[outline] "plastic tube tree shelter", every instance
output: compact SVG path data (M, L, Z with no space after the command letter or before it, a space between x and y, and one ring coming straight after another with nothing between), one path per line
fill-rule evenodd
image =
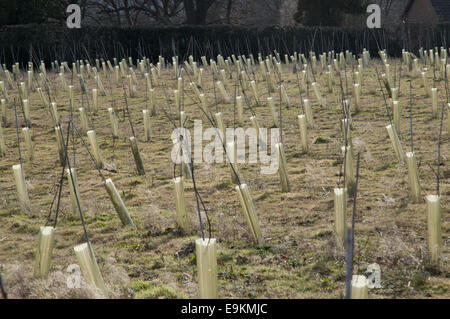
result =
M28 193L26 182L24 174L22 164L12 165L15 180L16 188L20 205L22 206L25 211L29 211L31 210L31 206Z
M237 148L237 143L234 142L236 141L226 142L227 148L227 152L228 154L227 161L229 160L230 161L232 165L230 165L231 179L232 183L239 185L239 179L237 175L239 171L238 169Z
M125 205L119 193L111 179L107 179L105 180L104 181L104 185L112 202L115 209L118 214L121 221L124 226L133 226L133 222Z
M345 185L350 195L353 195L355 187L355 183L354 166L353 161L352 150L350 146L345 147L344 145L341 149L342 153L345 158L345 179L346 185Z
M439 266L439 262L441 258L442 251L441 216L440 193L440 176L441 154L441 142L443 126L445 105L443 103L442 109L440 125L440 129L438 143L438 155L437 164L436 181L437 187L435 195L430 195L426 196L427 210L428 234L428 243L430 258L430 262L435 266Z
M88 123L86 111L84 107L80 107L79 109L80 117L81 126L81 130L85 135L88 131Z
M55 243L55 227L45 226L40 228L39 235L38 246L35 258L34 273L34 278L47 278L50 268L51 264L51 260Z
M308 143L308 138L307 125L306 116L302 114L303 115L298 115L298 119L299 125L300 135L303 153L307 153L309 148Z
M144 130L145 141L148 142L152 141L151 140L151 131L150 118L150 114L148 110L143 110L143 114Z
M279 144L275 144L275 146L277 150L278 162L278 166L279 164L278 170L280 178L282 190L284 192L290 192L291 190L289 178L287 171L286 156L285 157L284 147L282 143L277 143Z
M426 197L427 209L428 239L428 245L431 264L438 265L441 256L442 248L441 223L441 217L440 196L436 195L429 195Z
M450 139L450 103L448 103L447 106L447 135Z
M119 138L118 123L118 119L116 114L113 108L108 108L108 110L110 121L113 138L115 139Z
M304 99L303 102L305 110L305 114L307 122L310 128L313 129L315 128L314 119L312 110L311 103L309 99Z
M396 157L401 163L405 163L405 154L402 147L399 137L398 137L396 129L393 123L392 124L392 119L390 114L389 109L384 92L382 87L380 78L378 72L378 70L376 70L379 83L382 94L384 99L387 116L389 120L390 124L390 125L386 126L387 131L392 143Z
M359 112L360 111L361 97L361 85L359 83L355 83L354 85L354 89L355 105L355 112Z
M6 155L6 147L3 134L2 124L0 121L0 157L5 157Z
M32 161L33 161L34 157L34 149L32 141L31 132L29 128L27 127L23 127L22 130L24 136L25 144L28 154L29 160Z
M397 100L393 100L393 121L395 128L398 134L400 131L400 121L401 117L400 114L401 110L399 105L399 101Z
M224 100L227 104L231 103L231 99L222 82L217 80L216 85Z
M106 296L108 295L106 287L98 265L92 248L89 241L73 248L79 264L82 273L84 277L87 282L93 284L99 288Z
M87 136L90 144L92 153L96 162L97 167L102 168L104 167L104 164L97 141L96 134L94 130L91 130L87 132Z
M26 99L22 100L22 102L24 115L25 123L27 127L31 127L32 125L30 115L30 111L29 100L27 99Z
M92 109L94 114L97 114L98 112L98 91L95 87L93 90L92 88L92 101L93 109Z
M55 123L59 123L60 122L58 113L57 108L57 104L54 102L52 102L49 109L53 120Z
M270 108L271 114L272 116L273 126L278 127L279 125L279 116L278 111L275 105L273 97L268 97L267 100L268 104Z
M238 194L239 199L241 203L242 210L245 217L249 226L253 239L254 243L260 246L264 245L264 239L261 231L259 219L254 206L253 201L250 195L248 188L246 184L242 184L235 187Z
M8 113L7 104L5 99L1 99L0 101L1 109L1 123L5 126L7 123L7 117Z
M173 180L174 184L174 193L176 205L176 219L178 227L188 234L191 230L191 227L189 221L186 209L186 205L184 189L184 184L183 177L178 177Z
M368 297L368 286L367 279L365 276L361 275L353 275L353 277L351 283L351 299L367 299Z
M438 111L438 90L437 88L433 88L431 89L432 105L432 112L433 118L437 118L439 112Z
M218 299L218 285L217 262L217 250L216 239L212 238L200 238L196 240L196 255L198 275L199 297L201 299Z
M395 127L391 124L387 126L386 127L387 131L392 143L395 154L399 162L404 163L405 163L405 154L402 147L401 143L396 131Z
M413 203L419 203L422 201L421 192L419 181L417 162L416 157L414 152L407 152L405 156L408 169L408 179L410 190L410 198Z
M335 228L335 232L337 240L343 245L345 245L346 241L347 227L346 223L347 205L347 192L346 188L334 188L334 208Z
M132 151L133 156L136 164L137 170L139 175L145 175L145 170L142 158L140 154L139 148L138 146L136 137L132 136L130 138L130 143Z

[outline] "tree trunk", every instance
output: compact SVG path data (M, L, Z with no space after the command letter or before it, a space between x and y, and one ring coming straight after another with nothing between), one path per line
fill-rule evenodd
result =
M184 7L186 14L187 19L186 23L189 24L195 24L196 17L194 4L194 0L184 0Z
M184 0L184 6L186 14L187 19L186 24L202 25L206 24L206 20L208 11L211 6L216 0Z
M227 10L226 19L227 24L231 24L231 16L233 0L228 0Z

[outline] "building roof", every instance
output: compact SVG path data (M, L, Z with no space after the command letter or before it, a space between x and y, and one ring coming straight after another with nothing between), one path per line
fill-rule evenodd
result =
M436 13L440 22L450 22L450 0L426 0L430 2ZM409 0L409 2L406 7L403 15L403 19L407 15L413 4L415 0Z

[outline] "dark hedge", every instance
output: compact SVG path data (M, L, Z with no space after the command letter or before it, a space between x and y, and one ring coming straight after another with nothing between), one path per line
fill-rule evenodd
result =
M183 25L179 26L122 28L114 27L83 27L79 29L69 29L54 25L33 25L5 26L0 29L0 61L9 65L14 61L25 63L31 60L43 60L47 63L56 59L70 62L75 58L92 60L98 57L106 57L107 59L127 57L140 58L145 55L155 62L160 54L169 57L177 54L182 60L191 54L198 60L203 54L210 58L220 53L226 57L232 54L269 54L276 50L283 56L295 52L307 53L312 49L317 52L349 50L360 53L365 47L376 57L379 48L386 48L390 55L400 56L402 47L416 53L420 46L427 48L446 45L450 28L450 23L429 28L414 26L400 28L396 31L361 29L319 27L281 27L275 26L262 29L225 25L199 26Z

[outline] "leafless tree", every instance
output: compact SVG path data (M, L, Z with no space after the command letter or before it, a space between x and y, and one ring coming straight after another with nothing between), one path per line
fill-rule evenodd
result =
M136 0L136 7L143 12L144 15L151 17L154 21L166 24L170 24L172 18L177 17L183 12L183 0Z

